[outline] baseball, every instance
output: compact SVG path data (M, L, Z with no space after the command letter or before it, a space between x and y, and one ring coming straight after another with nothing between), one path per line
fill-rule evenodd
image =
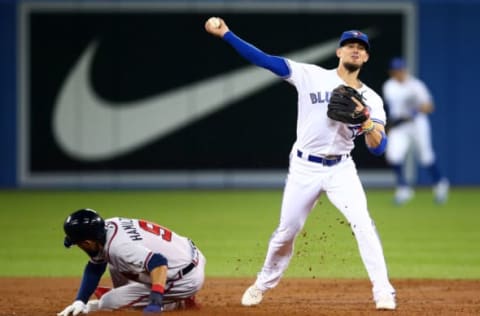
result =
M216 17L212 17L210 18L209 18L208 22L211 27L215 28L219 28L221 24L220 19Z

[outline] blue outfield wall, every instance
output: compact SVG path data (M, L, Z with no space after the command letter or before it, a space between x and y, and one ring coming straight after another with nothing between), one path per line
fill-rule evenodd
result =
M431 116L432 134L439 164L454 184L467 185L480 185L480 169L478 165L478 157L480 153L480 148L476 133L478 119L476 113L478 109L478 102L472 99L471 92L478 91L478 73L480 69L480 64L475 56L480 49L480 43L478 39L480 7L480 1L459 1L455 3L438 4L435 0L419 5L419 57L418 62L419 76L424 79L431 89L436 103L436 112Z
M476 133L478 101L471 94L479 89L476 75L480 69L476 56L480 48L478 33L480 29L480 0L446 0L440 1L420 0L413 2L418 4L418 56L417 61L419 77L425 80L433 93L437 108L436 112L432 115L432 134L439 164L454 185L480 185L480 169L476 166L480 152ZM13 187L17 186L16 169L17 154L16 141L17 134L16 97L16 14L17 0L0 0L0 40L2 51L0 57L0 187ZM420 180L424 183L428 182L426 175L421 173Z

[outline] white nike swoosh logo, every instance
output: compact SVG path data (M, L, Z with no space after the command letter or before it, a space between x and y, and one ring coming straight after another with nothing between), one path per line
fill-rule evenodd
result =
M243 98L278 82L278 77L266 70L253 66L247 66L241 69L222 74L174 89L161 94L132 102L116 103L102 99L95 92L90 84L89 72L98 43L93 42L86 49L68 75L55 103L53 126L54 137L63 151L77 160L93 162L109 159L127 153L167 135L210 114L226 107ZM290 59L310 63L319 62L332 56L339 44L336 38L310 47L293 52L285 56Z

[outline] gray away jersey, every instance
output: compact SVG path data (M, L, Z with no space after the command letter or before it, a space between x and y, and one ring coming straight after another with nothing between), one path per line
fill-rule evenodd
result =
M181 236L170 230L155 223L144 220L124 218L117 217L105 220L107 230L106 241L104 251L96 257L91 259L94 262L107 262L129 279L139 282L148 284L151 283L149 272L147 266L151 256L155 253L159 253L166 257L168 261L168 273L167 278L172 279L176 277L179 271L197 259L198 253L188 238Z

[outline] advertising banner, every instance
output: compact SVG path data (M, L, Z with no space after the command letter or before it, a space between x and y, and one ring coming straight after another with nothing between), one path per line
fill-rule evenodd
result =
M295 5L269 3L261 5L195 3L191 5L150 3L107 2L72 4L34 2L22 4L20 21L21 77L20 171L22 184L93 184L104 183L180 185L224 184L231 175L254 174L252 185L265 174L285 174L290 150L295 139L296 125L296 91L291 85L267 71L249 64L224 42L206 33L203 24L211 16L221 16L236 34L268 53L315 64L328 68L335 68L338 61L335 55L339 35L345 30L358 29L369 34L372 47L370 60L361 72L361 79L378 92L387 76L386 67L391 56L402 55L414 59L414 10L410 5L353 4L342 6L327 3ZM368 154L362 137L358 137L354 155L359 169L386 170L385 160Z

